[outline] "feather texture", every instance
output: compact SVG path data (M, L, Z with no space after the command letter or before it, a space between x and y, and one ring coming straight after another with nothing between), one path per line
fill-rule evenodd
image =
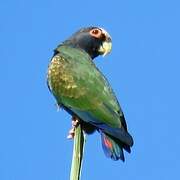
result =
M49 66L48 73L48 84L49 88L55 97L58 104L63 106L70 114L77 116L84 121L92 125L101 132L102 141L104 150L108 156L115 160L120 159L124 161L123 148L130 152L130 148L133 144L133 140L131 136L127 131L127 127L122 110L110 85L104 75L97 68L93 62L91 58L86 52L81 49L71 47L62 45L58 47L58 51L53 58ZM119 142L117 143L112 137L116 138ZM107 144L112 145L111 147Z

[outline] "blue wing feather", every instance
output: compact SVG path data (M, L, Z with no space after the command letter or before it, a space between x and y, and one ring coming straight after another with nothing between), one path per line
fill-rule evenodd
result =
M91 112L77 110L71 109L71 111L86 122L91 124L110 135L115 137L124 143L130 146L134 145L133 144L133 139L130 134L126 131L125 131L123 127L121 128L115 128L108 125L104 123L95 117L93 115Z

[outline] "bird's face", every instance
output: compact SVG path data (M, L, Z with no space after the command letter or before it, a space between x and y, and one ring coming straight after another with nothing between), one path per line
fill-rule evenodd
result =
M98 55L102 55L104 56L108 54L111 50L112 46L112 41L110 36L104 29L97 27L90 27L86 28L83 28L81 29L70 37L70 38L63 43L63 44L67 44L72 46L75 47L80 48L84 50L93 58L97 57Z

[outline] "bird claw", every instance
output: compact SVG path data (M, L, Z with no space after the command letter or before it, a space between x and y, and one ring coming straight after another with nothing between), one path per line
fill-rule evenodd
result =
M75 127L72 127L69 131L69 133L67 137L67 139L73 139L75 134Z
M73 139L74 138L74 134L68 134L67 139Z
M72 127L77 127L79 123L79 122L76 118L75 122L73 119L72 122Z
M75 134L75 128L79 125L79 121L78 118L73 116L72 119L72 127L69 131L67 138L68 139L73 139Z

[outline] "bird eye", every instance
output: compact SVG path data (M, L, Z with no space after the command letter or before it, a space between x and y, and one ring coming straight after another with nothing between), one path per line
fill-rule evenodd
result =
M93 29L90 31L90 35L96 38L100 38L102 34L101 30L99 29Z
M92 29L92 34L93 34L97 35L99 32L99 30L98 29L94 29L93 31Z

